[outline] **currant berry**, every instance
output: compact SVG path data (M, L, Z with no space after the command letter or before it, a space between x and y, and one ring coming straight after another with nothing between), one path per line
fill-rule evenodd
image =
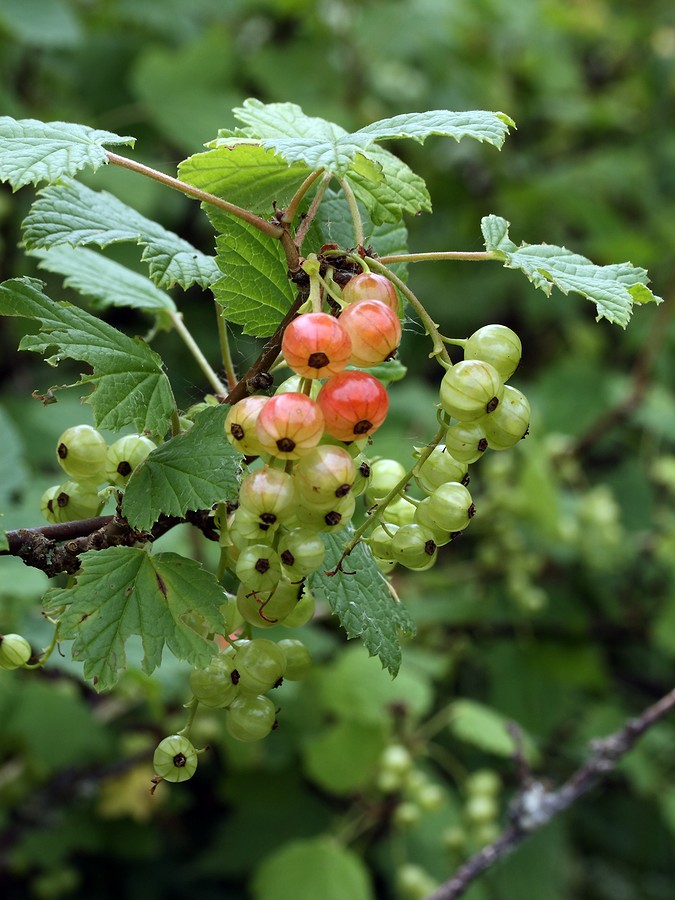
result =
M412 524L401 527L397 530L392 540L392 555L395 560L407 568L418 569L425 569L431 567L437 559L437 546L432 531L417 524Z
M349 493L356 477L356 467L349 453L344 448L334 445L326 444L318 446L308 454L300 459L294 468L293 475L301 500L306 503L319 505L332 503Z
M176 734L164 738L159 744L154 752L153 763L156 774L165 780L173 783L189 780L194 774L197 768L198 762L197 752L192 744L186 737Z
M156 447L155 443L145 436L132 434L124 436L113 443L107 450L105 473L106 480L111 484L124 487L133 471Z
M323 532L332 532L341 530L350 522L355 510L355 497L350 493L340 498L336 498L335 502L328 507L324 506L306 505L302 500L296 508L296 518L300 527Z
M387 524L386 527L380 524L375 527L368 537L368 542L372 552L375 557L386 561L392 561L395 559L392 546L394 536L400 526L393 524Z
M427 529L433 534L435 543L440 547L450 542L453 537L453 533L446 529L440 527L434 514L434 507L430 506L429 497L419 502L415 510L414 523L419 525Z
M322 564L325 553L325 547L319 535L312 530L304 528L297 528L287 532L281 537L277 549L285 576L292 581L298 581L317 570Z
M484 424L488 445L493 450L506 450L516 445L527 433L529 427L530 413L530 404L526 397L523 393L509 385L505 385L503 398L497 410L491 415L485 417Z
M522 344L517 334L508 327L497 324L490 324L478 329L467 341L464 348L464 359L478 359L490 363L498 372L503 381L507 381L517 369L522 353Z
M401 496L394 501L388 504L382 514L382 521L388 525L393 524L400 526L413 523L416 506L405 497Z
M259 414L270 398L265 396L250 396L244 398L229 409L224 426L226 437L231 444L245 456L258 456L265 451L257 436L256 423Z
M190 686L194 696L202 704L210 708L222 708L228 706L237 694L239 678L235 673L236 669L235 658L231 655L226 656L220 655L213 659L206 668L193 670L190 676Z
M336 374L344 369L349 361L352 350L351 340L347 332L336 318L324 312L304 313L293 320L284 331L281 347L281 351L288 366L297 374L309 379L324 379Z
M460 531L467 527L475 512L475 507L470 493L466 487L459 483L446 483L435 490L423 503L428 505L428 510L437 527L443 531L454 532Z
M372 469L370 462L363 454L358 454L354 459L354 463L356 471L356 476L352 488L352 495L359 496L366 492L371 481Z
M254 472L244 478L241 483L239 493L239 509L244 509L252 516L256 517L262 524L270 526L283 522L291 517L296 500L296 488L294 479L286 472L266 466L262 469Z
M281 623L285 624L289 617L295 613L303 598L303 583L293 583L285 579L281 579L272 591L262 592L251 591L242 584L238 589L236 601L238 611L245 621L260 628L269 628Z
M93 517L100 513L101 503L97 491L92 482L84 482L68 481L59 486L58 492L51 502L56 521L60 523Z
M348 305L357 301L367 299L375 299L386 304L393 312L397 313L399 306L398 296L395 288L391 281L384 276L377 273L363 272L352 277L342 289L342 298Z
M360 439L370 435L382 424L387 414L389 402L386 390L381 382L369 373L354 371L348 371L339 374L328 380L323 386L317 398L317 402L324 416L326 432L336 439L347 442Z
M277 645L284 653L286 660L286 667L284 676L285 680L296 681L304 679L310 670L312 663L311 655L307 647L300 641L296 639L284 639L279 641Z
M230 704L226 713L226 727L230 735L239 741L251 742L263 739L272 731L276 720L276 711L275 704L265 695L254 696L250 694L242 693Z
M241 551L253 543L272 545L278 530L278 524L267 524L261 521L260 517L241 507L235 510L227 531L227 537L236 550Z
M263 694L281 682L286 670L286 657L283 650L273 641L262 638L253 640L247 645L236 653L234 660L239 677L239 688L257 694Z
M383 498L392 491L394 487L402 481L406 474L407 470L401 463L393 459L377 459L370 466L371 474L370 481L365 492L366 500L372 504Z
M281 564L277 552L268 545L260 544L254 544L246 547L242 550L236 564L235 572L237 577L249 591L264 592L274 590L281 577Z
M468 466L466 462L460 462L449 452L443 443L435 447L429 456L417 471L415 478L420 488L428 494L432 493L434 489L447 482L457 482L464 483L468 478Z
M0 669L9 670L18 668L24 666L30 659L32 655L32 649L30 644L22 635L11 633L0 636Z
M303 389L303 385L304 379L299 375L295 374L282 381L274 392L275 394L288 393L306 393ZM320 381L313 379L310 383L309 395L311 399L315 400L321 387Z
M56 453L59 464L72 479L79 480L84 479L102 481L104 477L107 452L107 444L100 432L88 425L79 425L66 429L58 440Z
M55 524L59 522L58 513L57 498L61 490L61 485L53 485L46 489L43 493L40 500L40 511L44 518L50 523Z
M498 372L491 364L480 360L466 359L459 362L446 372L441 383L440 392L440 402L443 409L450 415L461 421L471 421L494 411L498 406L504 391L503 381Z
M309 622L313 618L316 608L316 604L314 596L304 582L299 585L295 584L294 587L299 588L299 598L293 610L281 623L284 627L295 628L301 627Z
M319 404L302 393L288 392L270 398L260 413L256 424L258 439L265 451L278 458L285 459L297 459L309 453L319 442L324 431L324 416Z
M368 299L358 301L347 306L340 315L339 322L351 339L351 356L349 360L351 365L363 368L376 365L392 357L399 345L401 338L401 324L397 314L390 307L378 300Z
M447 429L445 437L445 445L450 454L459 461L468 464L472 463L479 459L488 447L488 442L483 424L498 411L478 420L467 421L460 421L452 425Z

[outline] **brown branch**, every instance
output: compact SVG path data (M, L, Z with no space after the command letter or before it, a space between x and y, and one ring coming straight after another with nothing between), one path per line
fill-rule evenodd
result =
M444 882L427 900L455 900L463 895L473 881L496 862L510 854L531 834L546 825L555 817L575 803L613 770L624 755L629 752L642 735L675 707L675 688L646 709L640 716L628 720L619 730L605 738L591 742L591 754L588 760L564 783L556 790L549 790L544 781L529 777L511 805L509 826L496 840L483 848L460 867L449 880Z

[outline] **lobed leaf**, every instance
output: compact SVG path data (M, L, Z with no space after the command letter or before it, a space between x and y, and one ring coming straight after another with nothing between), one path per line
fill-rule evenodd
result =
M88 248L59 245L46 249L34 249L29 253L38 259L40 268L64 276L64 286L72 288L92 300L95 307L101 309L111 306L135 308L149 313L176 312L176 306L169 295L155 286L148 278Z
M72 176L85 167L96 169L109 162L103 144L122 145L133 145L136 139L127 135L123 137L111 132L95 129L83 125L58 121L47 123L32 119L17 120L3 115L0 119L0 181L7 181L16 190L30 183L37 184L46 181L52 183L66 176Z
M132 547L113 547L98 551L89 551L81 555L82 565L73 588L49 590L43 600L45 611L54 614L65 608L60 617L62 639L74 639L72 659L84 661L84 677L92 678L98 691L112 688L126 664L125 643L133 634L140 637L144 652L142 668L148 675L160 665L165 645L178 658L197 666L207 666L215 652L215 645L195 630L201 626L212 633L220 633L225 625L219 608L227 596L213 574L203 569L199 563L174 553L161 553L151 557L144 549Z
M326 551L324 562L325 569L312 574L309 579L312 591L330 605L331 609L338 617L349 638L361 637L366 648L371 656L378 655L383 665L394 677L398 672L401 662L400 634L414 635L415 626L407 610L393 595L385 578L378 568L367 544L360 541L344 562L344 571L338 571L333 575L326 574L336 569L345 547L354 533L351 527L340 532L323 535Z
M494 709L469 699L457 699L450 706L449 729L456 738L493 754L511 758L517 750L513 737L508 728L509 720ZM536 748L531 738L523 732L522 737L522 748L526 758L531 762L535 761L537 754Z
M206 288L219 276L214 258L200 252L188 242L145 217L106 191L97 192L75 181L69 180L43 189L23 223L24 242L29 250L40 249L63 244L78 246L92 244L103 247L120 242L133 242L143 247L142 260L148 264L151 278L160 288L169 288L177 284L186 289L194 283Z
M229 407L225 405L206 408L195 417L195 422L190 430L170 439L155 450L135 469L127 485L122 505L122 511L131 525L141 530L148 530L161 515L182 516L189 510L207 509L222 500L236 498L239 487L241 455L226 441L224 423Z
M596 321L604 318L625 328L630 319L634 303L662 302L662 298L655 295L646 287L649 281L647 271L628 262L618 264L599 266L582 256L559 246L546 244L517 246L508 236L509 221L494 215L482 218L481 225L487 250L492 251L495 257L504 261L504 267L522 270L531 282L549 296L554 286L566 294L574 291L595 303L597 311Z
M249 224L218 212L210 213L209 217L220 233L217 239L217 263L222 272L221 276L211 287L216 300L222 308L222 315L229 321L242 326L245 333L258 337L271 336L295 299L294 291L287 275L287 262L280 242L265 235Z
M117 431L127 425L160 437L166 433L169 419L175 408L175 401L160 358L141 338L131 338L93 315L69 303L54 301L41 292L42 282L29 278L19 278L0 284L0 314L29 318L42 322L39 333L25 335L18 348L45 354L54 347L57 351L45 361L54 366L64 357L84 362L92 367L92 374L83 374L74 386L92 384L95 389L84 400L92 405L96 426Z
M431 199L423 179L417 175L401 160L382 147L372 147L369 151L369 156L380 164L383 177L381 181L374 181L352 167L346 174L346 178L351 185L357 197L367 209L374 223L397 223L404 213L416 215L423 211L431 211Z

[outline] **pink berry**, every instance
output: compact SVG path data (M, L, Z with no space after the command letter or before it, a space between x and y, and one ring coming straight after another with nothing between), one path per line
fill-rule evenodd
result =
M399 303L395 287L385 276L370 272L363 272L351 278L343 288L342 292L343 300L348 304L365 299L376 299L384 303L395 312L398 313Z
M258 440L266 452L280 459L297 459L308 453L319 443L324 431L324 419L322 411L316 402L304 394L295 392L288 392L273 396L268 400L257 419L256 424Z
M346 307L340 317L339 322L351 339L352 353L349 361L353 366L366 367L380 363L392 356L401 341L401 325L397 314L383 302L375 299L363 299L355 302Z
M327 378L343 370L348 363L351 353L351 342L349 336L337 319L327 313L317 312L300 315L289 324L284 333L281 348L285 361L294 372L306 378L317 379Z

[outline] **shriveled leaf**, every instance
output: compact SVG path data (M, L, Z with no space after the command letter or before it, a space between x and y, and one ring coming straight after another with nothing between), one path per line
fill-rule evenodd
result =
M64 276L64 285L74 289L92 301L92 305L99 309L113 306L133 308L156 314L161 312L176 311L175 304L169 295L155 286L148 278L96 252L84 247L74 247L63 244L46 249L32 250L31 254L40 260L38 267Z
M323 598L338 617L349 638L360 637L371 656L378 656L383 666L394 676L398 673L401 662L400 634L412 635L416 628L407 610L393 595L386 580L378 568L368 546L361 541L343 563L344 571L336 571L333 576L326 573L336 570L345 546L350 540L354 530L350 527L340 532L324 535L326 554L322 569L310 576L311 590L319 597Z
M207 509L219 501L236 498L238 493L241 455L227 442L224 431L224 423L229 407L220 405L206 408L195 417L195 422L190 430L167 441L151 453L134 471L126 487L122 509L131 525L142 530L148 530L162 513L171 516L182 516L189 510Z
M43 189L23 223L24 240L29 251L64 244L75 246L92 244L103 247L120 242L133 242L143 247L142 260L148 264L151 278L160 288L169 288L177 284L184 288L196 283L206 289L219 275L214 258L200 252L188 242L150 220L105 191L97 192L75 181L66 181Z
M223 316L229 321L242 326L245 333L258 337L268 337L273 333L295 299L294 291L287 277L287 264L280 242L265 235L243 221L217 213L209 216L220 233L217 239L217 263L222 272L221 276L212 286L213 294L223 310Z
M218 607L224 602L225 593L213 574L203 569L199 563L174 553L161 553L151 557L144 549L131 547L113 547L98 551L89 551L81 555L82 565L73 588L49 590L44 599L44 609L51 614L66 607L60 618L62 639L74 639L72 654L74 659L83 661L85 677L92 678L97 689L104 690L112 688L126 664L125 643L133 635L140 636L144 652L142 668L149 675L160 663L165 645L178 658L197 666L207 666L214 654L214 644L196 631L191 623L198 623L214 633L220 633L225 625Z
M604 318L623 327L628 324L634 303L662 302L662 298L653 294L646 286L649 281L647 271L628 262L618 264L599 266L582 256L559 246L544 244L534 245L522 244L518 247L510 238L508 232L509 224L505 219L492 215L482 218L482 229L487 250L492 251L496 258L504 261L504 267L522 270L531 282L549 296L554 286L566 294L574 292L595 303L597 311L596 321Z
M178 175L183 181L254 212L262 214L271 214L274 201L281 207L285 206L311 170L302 165L289 166L273 152L255 144L234 143L229 146L222 146L191 156L179 165Z
M54 347L57 351L45 360L55 367L63 356L87 363L94 370L89 374L83 374L75 386L92 384L94 389L84 400L92 405L96 426L116 431L128 425L161 437L165 434L175 403L169 382L164 372L161 358L140 338L131 338L89 313L69 303L54 301L41 292L42 282L28 278L19 278L0 284L0 314L29 318L42 322L38 334L27 334L20 342L19 348L45 354Z
M83 125L57 121L48 123L32 119L18 120L5 116L0 118L0 181L9 182L14 190L31 183L36 184L46 181L52 183L66 176L72 176L85 167L96 169L107 163L108 158L103 145L134 145L135 138L92 128Z
M376 177L377 162L367 151L376 141L392 139L410 138L422 143L431 134L449 136L457 140L468 137L501 146L512 122L505 114L482 111L472 111L460 113L443 110L406 114L383 120L352 133L325 119L305 115L299 106L291 103L278 103L264 104L254 99L247 99L242 106L233 111L236 117L247 126L246 133L260 139L263 147L273 150L290 163L302 162L312 169L324 168L339 177L344 175L359 155L370 161L370 178ZM364 160L358 160L356 166L363 174Z
M509 720L492 708L468 699L458 699L451 704L449 727L452 734L460 740L499 756L512 757L517 749L512 735L508 729ZM536 757L536 749L532 741L527 735L523 735L522 744L526 758L533 763Z

